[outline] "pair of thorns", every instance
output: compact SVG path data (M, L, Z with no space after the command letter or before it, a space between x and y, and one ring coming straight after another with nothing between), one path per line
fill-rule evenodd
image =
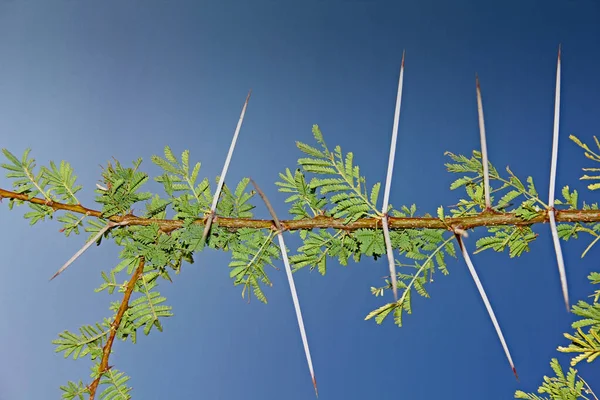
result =
M554 203L559 132L561 65L561 51L559 46L557 63L553 139L549 192L548 213L564 299L567 311L569 311L568 289L563 258L556 227ZM387 212L389 201L395 154L401 105L404 74L404 61L405 55L403 52L399 78L391 143L381 217L393 294L397 303L401 303L403 298L398 301L396 267L389 232L388 216ZM297 294L283 236L283 228L267 198L255 182L251 180L257 192L263 200L273 219L291 293L307 361L315 392L318 398L318 391L311 356ZM467 236L465 231L457 227L448 227L453 231L471 275L476 285L488 312L517 381L518 375L502 332L488 298L466 249L462 236ZM214 219L218 200L221 192L250 97L250 90L245 101L229 150L205 225L199 245L204 246ZM478 77L476 75L476 89L483 170L485 203L486 211L492 210L490 198L489 171L484 119L481 91ZM127 225L127 220L120 222L111 221L88 242L68 261L56 273L51 280L61 273L106 232L114 227Z
M555 102L550 184L549 189L548 213L564 299L567 311L569 311L568 289L563 257L556 226L554 204L559 132L561 68L561 50L560 45L558 50L555 95ZM397 137L398 124L402 95L404 64L404 55L403 53L398 89L392 138L382 213L383 228L392 286L395 299L398 300L397 293L396 269L392 249L387 220L387 212ZM513 372L517 380L519 379L511 355L492 307L467 251L462 237L467 236L464 230L457 228L450 228L454 233L464 259L481 296ZM484 117L480 84L476 75L476 89L479 124L484 184L485 206L485 211L492 211L490 196L489 173Z

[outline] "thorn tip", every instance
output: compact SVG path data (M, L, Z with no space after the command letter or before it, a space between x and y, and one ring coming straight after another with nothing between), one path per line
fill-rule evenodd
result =
M558 60L560 63L561 55L561 51L562 45L563 44L559 43L558 52Z

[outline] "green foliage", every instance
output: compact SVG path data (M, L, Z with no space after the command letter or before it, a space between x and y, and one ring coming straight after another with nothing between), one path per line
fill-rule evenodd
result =
M69 381L66 386L60 386L60 389L63 393L61 397L62 399L69 400L77 399L78 400L83 400L85 399L84 395L88 395L89 391L80 379L77 383Z
M455 162L446 164L447 170L451 172L471 175L464 176L454 181L449 188L453 190L464 186L468 199L460 199L456 207L450 210L451 215L455 217L475 215L485 211L500 212L511 212L525 221L529 220L536 216L541 207L547 208L546 204L540 200L532 178L527 176L526 185L507 167L506 169L508 176L504 177L500 175L495 167L489 162L490 190L490 198L492 205L492 210L485 210L485 204L483 182L483 169L480 152L474 150L471 158L449 152L445 153ZM530 245L537 237L528 226L498 226L487 228L489 235L478 239L476 253L489 249L499 252L502 252L508 248L510 257L517 257L530 249Z
M475 254L486 249L492 249L498 252L503 252L508 246L509 250L509 255L511 258L520 256L524 251L529 251L529 243L536 239L537 235L532 231L530 227L512 226L508 227L489 227L488 232L494 235L480 238L476 243L478 249L474 252Z
M592 160L596 162L600 162L600 156L589 148L586 144L582 142L574 135L570 135L569 138L573 141L580 147L584 150L584 154L587 158ZM579 179L584 180L590 180L595 181L600 180L600 176L596 175L590 176L586 174ZM596 190L600 188L600 183L596 182L588 185L588 189L592 190ZM600 172L600 168L582 168L583 171L592 172ZM600 143L595 135L594 137L595 144L600 151Z
M537 215L540 210L548 207L539 197L533 181L532 177L527 177L525 185L508 167L506 169L508 176L502 177L490 162L489 164L492 208L492 212L511 212L525 221L530 220ZM451 153L445 153L455 162L446 164L449 172L460 173L468 173L473 175L460 177L450 185L453 190L464 186L468 199L460 199L456 207L450 210L453 217L476 215L485 210L483 187L483 171L480 152L473 150L473 156L469 158ZM489 235L481 238L477 241L477 249L474 253L489 249L499 252L509 249L509 257L517 257L530 250L530 244L538 237L529 226L500 226L487 228ZM600 238L600 223L559 223L557 227L560 239L567 240L578 237L578 233L586 233L593 236L593 240L583 254L583 257ZM563 199L555 199L555 206L563 210L578 210L578 194L576 190L570 191L569 186L565 186L561 192ZM583 203L582 210L598 209L597 203L589 205ZM577 139L572 136L573 140L581 144ZM498 202L493 201L499 197Z
M297 219L327 216L342 218L349 223L364 217L382 217L376 206L380 188L380 182L368 189L365 177L360 175L360 168L354 165L353 153L343 154L339 145L331 152L325 142L319 127L315 125L312 133L320 149L297 141L298 148L310 157L299 158L298 163L301 168L296 170L293 176L288 168L285 174L280 174L281 181L276 183L282 192L291 194L285 201L291 203L289 212ZM436 264L439 270L447 274L446 255L455 256L455 250L452 243L442 237L447 230L423 229L392 230L390 237L393 249L409 260L410 264L399 264L401 268L397 277L398 287L405 290L400 303L386 305L370 314L367 319L377 316L376 320L379 324L390 312L394 311L396 325L402 325L402 309L411 312L411 290L416 290L420 295L428 297L425 285L431 282L432 278L424 278L420 273L432 275ZM308 266L324 275L327 269L327 257L335 257L341 265L346 266L351 258L358 263L363 256L377 259L386 253L381 225L369 229L361 229L351 232L341 229L321 229L310 232L301 230L300 235L303 243L289 259L295 271ZM389 209L391 215L397 217L415 216L416 205L409 207L401 206L400 210ZM381 295L392 287L390 276L384 287L372 288L374 295ZM426 260L423 265L413 260ZM309 181L305 174L313 175Z
M50 168L42 167L36 172L35 160L29 157L30 149L25 150L20 160L5 148L1 150L10 163L1 163L0 166L8 171L6 177L12 180L12 186L15 192L27 195L28 198L41 197L46 201L45 205L29 203L30 212L25 213L25 218L30 220L30 224L33 225L48 218L53 219L52 203L60 201L66 204L76 205L80 203L75 195L82 187L75 184L76 180L72 167L66 161L61 161L59 168L54 162L50 162ZM67 236L73 231L77 232L82 220L71 213L67 213L58 219L63 225L63 230ZM9 199L9 210L16 204L23 205L22 200Z
M365 321L374 317L377 324L381 324L388 315L393 312L394 321L398 326L402 326L402 320L403 312L412 313L412 308L411 301L413 288L421 297L430 297L425 288L425 284L433 282L433 274L435 267L435 262L437 262L438 267L445 276L449 273L446 267L443 249L448 254L454 257L456 256L452 241L454 238L451 234L450 237L443 241L433 250L422 264L416 262L412 265L400 265L404 269L408 267L413 271L409 272L402 272L398 273L398 288L403 290L401 297L397 302L387 304L373 311L366 316ZM386 281L387 286L376 288L371 286L371 292L376 296L383 296L384 290L391 288L391 282ZM424 258L420 253L414 253L413 258ZM429 271L429 277L426 275Z
M64 161L61 161L59 169L53 161L50 161L50 169L44 167L42 170L42 175L44 180L50 187L49 193L54 192L62 202L69 204L79 204L79 202L75 195L83 186L75 185L76 177L74 176L74 172L71 166Z
M133 163L133 168L125 168L119 162L115 160L115 166L109 163L102 175L104 179L103 183L106 185L106 190L99 188L95 191L98 195L95 200L98 203L103 205L102 211L102 215L107 218L115 215L122 215L131 211L131 207L136 203L150 199L153 196L147 192L137 193L142 185L147 182L148 176L144 173L137 170L143 160L139 159Z
M338 230L333 234L325 229L320 229L315 232L311 231L301 231L300 235L303 240L303 245L298 248L298 254L290 256L290 261L295 271L309 265L311 266L311 270L316 267L321 274L325 276L326 270L327 257L337 257L339 262L343 266L347 266L349 258L352 256L357 263L360 259L359 243L356 237L348 232L343 230Z
M318 126L314 124L312 132L314 137L323 150L319 150L307 144L297 142L298 148L310 157L298 158L298 163L306 173L310 173L314 175L307 187L305 178L298 175L298 170L293 178L288 168L285 175L279 174L283 181L276 184L281 187L280 191L294 194L288 198L285 202L293 202L292 207L300 208L309 207L315 215L323 215L344 218L346 223L355 221L363 217L381 215L376 206L380 184L378 183L368 190L365 177L360 175L360 168L353 164L353 153L343 154L340 146L336 146L333 152L329 150ZM316 199L317 191L322 197ZM330 204L330 208L325 208L325 204ZM327 203L323 202L324 197L328 199Z
M280 173L279 175L282 181L274 183L281 188L278 190L285 193L293 193L284 201L287 203L293 202L289 212L296 219L308 218L322 214L322 211L328 202L326 196L317 197L316 192L316 188L312 187L307 183L303 173L297 168L293 176L288 167L285 173ZM310 210L312 215L307 211Z
M298 163L302 170L297 169L293 176L289 169L279 174L281 181L275 183L281 192L290 194L285 203L291 203L289 213L297 219L325 216L344 218L346 224L368 216L378 217L382 215L376 207L380 185L378 182L368 191L365 177L360 175L360 168L354 165L354 158L352 153L343 154L340 146L336 146L333 152L329 150L318 126L314 125L312 131L314 137L321 149L297 141L297 147L309 157L299 158ZM352 233L338 228L334 233L323 228L315 232L301 231L300 236L304 243L298 249L298 253L290 257L290 261L295 271L307 266L311 269L317 268L323 276L326 272L327 257L336 257L341 265L347 266L350 257L359 262L361 255L378 257L385 253L381 230L360 230ZM305 174L312 174L312 179L308 180Z
M593 239L583 253L582 257L586 255L589 251L600 239L600 224L596 223L580 223L578 222L571 225L561 224L557 227L559 235L562 239L567 240L578 237L578 233L586 233L592 236ZM569 192L569 188L567 185L563 190L562 194L565 200L564 202L557 200L555 204L568 204L571 209L577 209L578 199L578 195L577 191ZM587 158L600 163L600 156L589 149L588 144L582 143L574 134L568 137L579 146L584 149L584 154ZM598 210L598 203L587 204L584 202L582 208L584 210ZM591 180L600 179L600 176L592 176L584 175L580 180ZM587 189L594 190L600 189L600 183L589 184ZM584 171L600 171L598 168L583 168ZM594 135L596 146L600 148L600 143Z
M538 388L538 393L550 395L550 399L561 400L574 400L582 398L587 399L584 395L584 382L577 378L577 371L570 367L566 377L557 359L552 359L550 364L557 377L552 377L544 376L544 383ZM535 400L548 399L548 397L541 397L531 393L526 393L519 390L515 394L515 398L522 399L528 399Z
M19 159L3 148L7 162L0 165L5 169L15 191L38 203L27 202L30 209L23 215L33 224L54 217L57 202L71 206L56 216L66 236L84 231L94 236L103 229L104 235L97 240L113 240L121 249L117 265L101 274L102 282L96 291L106 291L111 295L126 293L128 280L143 259L144 265L115 334L117 340L137 342L138 329L147 335L155 328L162 332L164 319L173 315L172 309L158 290L161 280L172 281L171 272L179 273L184 262L194 263L193 254L205 247L201 242L204 226L198 221L208 215L214 195L208 178L199 179L201 163L191 163L189 150L183 151L179 160L167 145L162 156L153 156L152 161L163 170L155 179L164 188L164 196L140 191L150 177L140 171L141 159L134 161L132 167L124 167L116 160L105 168L96 190L96 202L101 205L101 218L94 218L80 205L76 195L81 189L70 165L64 161L37 168L28 148ZM297 141L297 147L305 155L297 160L300 168L279 173L278 189L288 196L285 201L294 220L340 218L346 225L368 217L375 218L373 225L354 230L326 228L297 231L302 243L289 259L295 272L306 267L326 275L328 257L347 267L350 258L358 263L362 257L382 258L386 249L379 219L385 215L376 207L381 186L379 182L369 187L350 153L343 153L340 146L329 149L319 128L316 124L312 131L317 147ZM242 298L254 296L263 303L268 302L263 288L273 286L265 268L274 265L281 256L273 230L250 228L228 229L219 225L219 218L252 219L254 191L248 189L249 179L244 178L235 186L224 185L218 200L215 220L206 242L208 247L233 253L228 270L234 285L241 286ZM398 301L382 305L365 316L380 325L391 314L396 325L402 326L404 313L412 314L414 294L428 298L434 272L448 273L447 257L457 257L453 233L446 229L392 229L390 237L398 273L385 279L383 285L370 287L374 296L384 296L395 279L401 295ZM463 188L467 195L454 206L437 208L437 218L445 223L447 218L512 213L526 223L548 207L540 198L532 178L520 179L509 168L502 174L489 163L492 209L485 209L481 154L475 150L470 157L448 153L447 171L461 175L449 186L453 190ZM92 378L100 377L100 399L127 399L131 398L128 376L113 367L99 374L100 360L122 301L120 296L108 306L113 316L97 323L80 327L77 333L63 331L54 342L57 351L75 359L89 357L92 362ZM593 303L579 301L572 312L582 318L573 324L574 333L564 335L572 343L559 351L576 354L571 361L572 366L583 360L590 362L600 356L600 290L596 290ZM477 241L476 253L489 249L517 257L528 251L537 236L527 224L515 226L488 226L486 234ZM591 390L572 368L565 376L557 360L550 363L557 377L545 378L538 392L554 399L584 398ZM583 255L600 239L600 224L575 222L558 224L559 237L564 240L578 238L580 233L590 234L593 239ZM565 186L555 204L561 210L577 210L580 203L578 192ZM142 206L141 216L150 220L141 225L122 225L106 230L108 221L133 214L133 208ZM63 399L83 399L91 390L80 381L61 386ZM385 212L394 217L417 217L417 208L415 204L394 209L391 205ZM572 140L583 149L587 158L600 163L600 156L572 135ZM160 222L168 216L182 225L177 229L162 230ZM515 398L542 399L536 395L518 391ZM582 203L581 210L598 210L598 204ZM594 284L600 283L600 273L591 273L589 279ZM11 198L8 206L21 205L26 201ZM587 186L593 191L600 188L600 182ZM581 179L594 180L600 176L585 176ZM584 171L600 171L592 167Z
M590 303L581 300L572 307L572 313L581 318L572 323L573 333L564 333L565 338L572 342L566 347L560 346L556 350L565 353L575 353L570 362L571 368L581 361L585 360L589 363L595 360L600 354L600 306L598 302L600 298L600 290L596 290L592 296L594 301ZM568 400L582 398L586 399L596 398L591 389L583 379L577 375L577 371L572 368L569 369L569 373L565 376L557 360L553 358L551 365L557 377L550 378L545 375L543 384L538 389L539 394L549 394L551 399L563 399ZM521 391L517 391L514 398L529 399L546 399L533 394L527 394ZM592 284L600 284L600 273L594 271L587 277ZM587 398L585 394L593 394Z
M80 336L69 331L65 331L59 334L59 338L51 342L56 345L55 352L63 352L65 359L71 355L74 360L89 355L92 361L102 355L102 350L110 328L110 321L105 320L102 324L96 322L95 326L89 325L85 325L79 328Z
M134 161L132 168L124 167L116 160L104 169L101 183L96 186L96 202L102 205L102 217L124 216L132 212L132 206L145 201L144 217L152 219L165 219L169 208L175 212L174 220L183 220L184 228L167 233L161 231L158 224L143 226L129 226L105 232L104 238L112 237L117 245L121 246L120 261L110 272L102 272L103 283L96 291L106 290L111 294L125 292L127 281L118 284L118 277L122 272L131 275L142 257L146 264L142 276L135 284L134 291L117 331L116 337L122 340L129 338L136 343L138 328L148 335L154 327L162 331L162 319L173 315L165 297L158 292L159 279L171 280L169 270L179 273L183 260L193 264L193 254L202 235L202 227L194 222L209 210L212 199L208 178L196 184L200 167L198 162L190 172L189 152L184 151L179 163L167 146L164 159L156 156L151 159L165 171L156 180L163 185L168 198L139 191L149 177L139 170L141 160ZM80 190L70 165L64 161L58 166L54 163L36 170L35 160L29 156L30 151L26 150L20 160L7 150L2 150L9 162L0 165L5 169L15 191L30 198L43 197L45 204L28 203L31 210L24 215L32 225L54 215L53 203L58 202L73 205L80 205L75 195ZM214 225L208 243L210 247L233 251L232 267L234 284L244 284L243 296L249 288L260 301L267 302L259 283L271 286L264 269L265 264L273 265L273 260L279 258L278 248L271 242L274 235L250 229L243 229L232 232L218 227L218 220ZM57 351L75 359L88 356L97 362L108 337L113 317L100 323L82 326L77 334L64 330L54 342ZM255 192L246 190L250 179L244 178L232 191L224 184L216 211L219 216L235 218L251 218L254 206L249 203ZM63 226L61 230L68 236L72 233L79 234L82 227L93 236L106 226L106 221L92 219L86 214L79 216L68 210L57 217ZM129 399L128 376L112 368L101 376L100 384L103 388L100 399ZM89 391L80 383L70 382L61 388L65 399L80 398ZM116 315L121 300L110 303L110 310ZM10 199L9 206L22 205L23 201Z
M506 169L508 176L502 177L494 166L488 161L490 180L490 191L493 210L506 212L510 210L514 212L530 210L538 211L540 207L547 207L546 203L540 200L532 178L527 176L526 185L507 167ZM459 202L457 209L452 212L452 216L476 215L477 213L485 210L485 205L483 189L483 169L480 151L473 151L472 157L468 158L462 155L456 155L450 152L445 153L455 162L445 164L449 172L462 174L467 173L472 175L462 177L454 181L450 187L452 191L463 186L470 200L463 199ZM514 207L514 203L519 197L522 201L520 205ZM500 196L499 200L494 204L494 199Z
M600 354L600 305L598 302L600 295L600 290L595 290L594 299L591 304L580 300L577 304L572 307L572 313L582 318L573 323L572 328L576 331L572 334L566 333L563 335L572 342L566 347L558 347L558 350L565 353L573 353L578 354L571 359L571 365L574 366L581 361L585 360L589 363L595 360ZM600 283L600 273L592 272L588 277L592 284L596 284Z
M238 230L237 235L240 241L235 244L232 248L232 260L229 265L230 269L230 277L234 279L234 285L243 285L242 298L248 293L248 301L250 301L250 290L260 302L268 303L260 284L261 283L270 287L272 284L265 272L264 267L270 265L275 268L272 260L280 258L280 250L272 241L275 234L272 232L266 236L264 232L245 228Z
M45 187L50 181L44 178L44 173L47 169L42 168L37 174L35 171L35 160L29 157L30 149L25 150L20 160L6 149L2 149L5 156L12 164L2 163L1 167L9 171L6 175L8 178L13 180L13 187L17 193L27 194L29 198L40 196L49 201L52 201L51 190L45 190Z
M129 307L126 311L122 323L122 328L121 332L123 336L131 335L134 343L136 342L136 330L142 327L145 335L149 334L153 326L162 332L163 328L160 319L172 316L171 307L162 304L167 300L158 291L154 290L158 284L157 279L160 275L160 271L152 271L142 275L136 284L134 291L140 293L141 295L129 303ZM120 303L113 303L111 308L116 312Z
M113 400L127 400L131 398L130 393L132 388L126 385L130 378L120 371L114 368L110 368L103 376L100 381L100 385L103 385L104 389L100 394L100 399Z

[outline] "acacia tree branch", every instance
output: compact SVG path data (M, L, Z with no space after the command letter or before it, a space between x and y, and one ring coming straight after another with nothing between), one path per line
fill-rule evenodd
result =
M549 222L548 210L540 210L534 217L526 221L511 213L504 213L492 211L484 211L476 216L456 217L448 217L443 220L433 217L388 217L389 229L444 229L452 231L458 228L465 230L483 226L500 226L504 225L525 226ZM360 229L379 227L381 222L381 218L363 218L345 225L343 218L336 218L319 215L315 217L298 220L279 220L282 229L291 231L303 229L308 230L321 228L325 229L329 228L353 231ZM0 199L5 198L24 201L53 208L55 210L63 210L81 214L88 214L97 218L104 218L101 211L90 209L83 206L54 202L48 205L44 199L34 198L29 199L27 195L9 191L0 188ZM139 217L132 214L121 216L113 216L104 219L130 226L148 226L156 223L162 232L170 232L183 227L184 221L180 220L154 219ZM244 228L259 229L277 229L274 220L260 219L234 218L215 216L213 222L217 222L219 226L232 230ZM600 222L600 210L555 210L555 221L566 223L583 223ZM206 218L199 218L195 223L204 226Z
M98 375L89 386L90 400L94 400L97 388L103 375L110 369L108 362L116 334L125 312L128 308L131 295L135 287L135 284L142 274L145 263L144 257L141 257L139 264L128 283L120 306L110 327L110 334L104 347L102 357L98 371Z

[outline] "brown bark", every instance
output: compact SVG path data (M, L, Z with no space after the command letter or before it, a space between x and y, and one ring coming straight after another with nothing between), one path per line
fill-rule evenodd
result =
M97 388L103 375L110 369L108 362L116 334L122 320L123 316L129 305L129 301L137 280L141 277L144 267L144 259L142 258L128 283L121 303L114 320L111 324L109 337L103 349L102 357L98 371L98 375L89 386L90 400L94 400Z
M424 228L453 230L453 228L470 229L482 226L516 225L523 226L549 222L548 210L540 210L535 217L527 221L521 219L512 213L500 213L489 211L485 211L475 216L447 218L443 221L434 217L408 217L404 218L392 217L388 219L390 229L420 229ZM351 231L363 228L381 227L379 218L364 218L348 224L344 224L344 220L323 216L318 216L310 219L294 220L283 220L279 221L284 230L290 230L328 228L340 229ZM34 198L30 199L26 195L0 189L0 198L16 199L50 207L56 210L63 210L81 214L86 214L99 218L103 217L101 212L78 205L72 205L55 202L47 203L45 199ZM147 226L154 223L159 225L160 229L165 232L170 232L183 227L183 220L172 220L150 219L129 214L124 216L113 216L108 219L114 222L122 222L126 221L128 226ZM231 218L215 216L214 220L219 226L233 230L242 228L267 229L277 229L274 220L260 219ZM600 222L600 210L556 210L556 222L580 222L584 223L595 222ZM195 222L201 225L205 224L205 218L200 218Z

